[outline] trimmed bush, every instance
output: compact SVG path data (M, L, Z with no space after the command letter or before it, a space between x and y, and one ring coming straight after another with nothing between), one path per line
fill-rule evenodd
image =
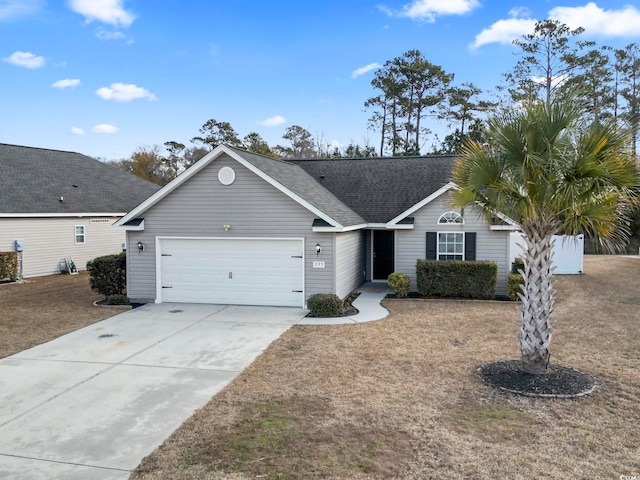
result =
M7 279L11 281L16 281L18 278L18 252L12 251L7 252L0 252L0 280L4 280Z
M124 295L126 290L126 252L115 255L109 255L96 258L86 263L90 278L90 284L92 289L108 297L112 295Z
M409 292L410 286L410 281L409 277L405 274L400 272L395 272L390 274L388 278L388 285L395 290L397 297L402 298L407 296Z
M312 294L307 300L307 307L309 308L311 317L328 317L341 316L344 311L344 305L342 300L335 294Z
M115 294L113 295L109 295L106 299L106 303L109 305L130 305L130 299L125 295L119 294Z
M497 263L488 261L449 261L427 260L419 259L416 264L418 294L428 297L451 297L481 299L494 299L498 268Z
M519 270L523 270L524 272L524 261L523 259L518 257L513 260L511 267L511 274L519 274Z
M521 300L517 293L522 293L521 285L524 285L524 278L519 274L510 273L508 276L507 289L507 294L511 301L516 301Z

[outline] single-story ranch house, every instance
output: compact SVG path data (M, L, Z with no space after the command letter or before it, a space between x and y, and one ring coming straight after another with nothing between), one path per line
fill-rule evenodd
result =
M503 222L489 223L475 208L451 209L450 201L453 156L302 160L287 161L270 158L222 144L118 221L114 226L127 230L128 294L133 302L182 302L293 306L304 306L309 294L334 293L343 298L366 281L386 281L389 274L395 271L407 273L416 289L415 264L419 258L474 260L491 260L498 264L497 295L505 295L509 260L509 233L515 228Z
M126 239L124 232L111 228L113 223L159 189L158 186L89 157L78 153L4 144L0 144L0 251L14 251L22 249L22 273L24 278L60 273L65 267L65 259L71 259L79 269L84 269L87 261L99 256L121 252Z

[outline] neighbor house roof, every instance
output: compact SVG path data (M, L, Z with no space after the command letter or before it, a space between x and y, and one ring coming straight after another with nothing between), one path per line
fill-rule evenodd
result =
M354 159L323 159L291 160L290 162L302 168L319 184L331 192L345 204L370 223L386 223L420 202L452 181L452 171L456 156L451 155L442 156L362 158Z
M13 216L42 214L61 216L65 214L125 214L158 190L159 186L87 156L78 153L5 144L0 144L0 216Z

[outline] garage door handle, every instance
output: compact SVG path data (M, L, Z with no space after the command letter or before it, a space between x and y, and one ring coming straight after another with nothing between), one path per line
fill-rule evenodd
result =
M168 286L162 286L163 289L170 289L174 287Z
M302 259L304 257L301 255L299 256L291 256L291 258L298 258Z
M161 254L161 256L168 256L166 257L171 256L172 256L172 254Z
M301 290L292 290L293 293L303 293L303 291Z

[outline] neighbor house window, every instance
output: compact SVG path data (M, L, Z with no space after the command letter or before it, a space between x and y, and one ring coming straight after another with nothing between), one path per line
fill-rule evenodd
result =
M437 255L437 260L464 260L464 233L460 232L438 232L438 241L437 246L438 250Z
M451 211L445 213L441 215L438 221L438 224L463 224L464 222L463 218L460 214L456 212Z
M85 226L83 225L76 225L75 228L75 244L84 244L85 242Z

